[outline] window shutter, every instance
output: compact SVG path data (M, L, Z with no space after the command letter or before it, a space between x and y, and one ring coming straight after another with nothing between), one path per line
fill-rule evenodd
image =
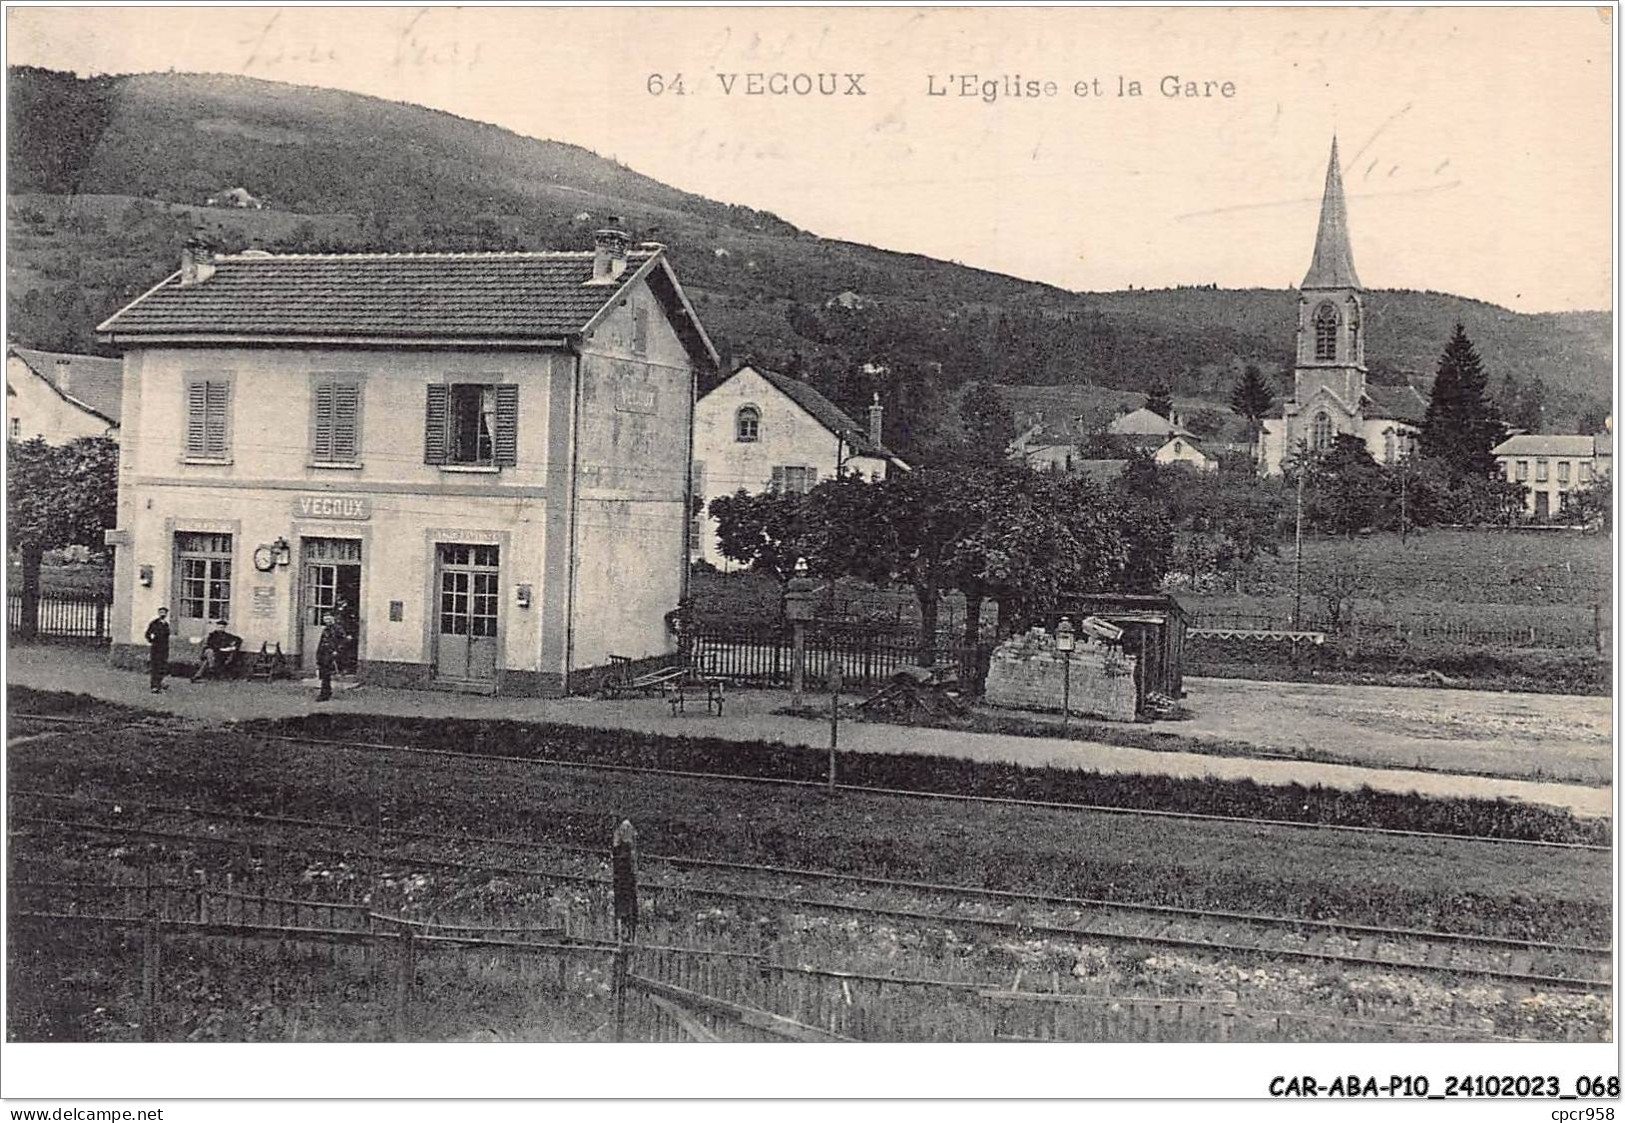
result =
M784 487L784 468L781 466L775 466L772 470L772 474L770 486L770 490L774 492L781 492Z
M818 468L815 466L809 466L805 468L806 474L806 490L810 491L817 485L818 479Z
M207 383L200 381L193 381L187 385L187 413L186 454L190 456L205 456L205 420L207 408Z
M427 395L425 430L425 464L446 464L446 445L449 403L449 388L444 384L428 384Z
M314 427L312 457L317 463L335 460L334 445L334 399L335 385L330 382L317 383L314 389Z
M496 431L494 437L495 463L499 466L515 466L517 462L518 388L516 384L500 384L495 387L496 399Z
M206 413L204 433L205 455L222 457L227 454L227 415L230 393L230 384L226 382L206 382Z
M332 386L332 423L331 454L334 461L347 463L356 461L359 457L359 433L358 429L360 389L359 385L339 383Z

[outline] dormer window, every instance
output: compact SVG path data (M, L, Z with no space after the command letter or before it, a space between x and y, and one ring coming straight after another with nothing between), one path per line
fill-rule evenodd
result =
M747 405L740 408L736 414L736 442L755 442L759 440L760 412L756 406Z
M1315 357L1316 361L1332 361L1336 359L1337 351L1337 338L1340 319L1335 306L1329 302L1323 302L1316 310L1314 321Z

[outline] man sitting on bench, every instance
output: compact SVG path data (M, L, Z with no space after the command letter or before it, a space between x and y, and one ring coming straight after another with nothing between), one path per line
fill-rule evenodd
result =
M235 669L240 658L242 639L226 630L226 620L222 619L215 622L215 627L204 640L198 667L191 681L198 682L207 675L219 677Z

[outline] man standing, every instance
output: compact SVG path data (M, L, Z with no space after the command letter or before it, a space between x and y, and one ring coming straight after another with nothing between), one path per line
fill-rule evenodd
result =
M150 690L155 694L164 691L163 680L167 672L169 659L170 626L168 622L168 607L159 607L155 618L147 626L145 637L150 646L149 653Z
M318 642L316 658L320 681L320 691L316 700L320 702L330 700L332 696L331 680L344 640L343 630L336 625L333 613L327 612L322 615L323 630Z

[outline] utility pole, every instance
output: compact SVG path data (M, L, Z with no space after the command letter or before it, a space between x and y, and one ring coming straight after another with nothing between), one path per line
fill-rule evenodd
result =
M1303 498L1304 490L1304 483L1308 468L1306 457L1301 457L1297 469L1294 562L1293 569L1294 603L1292 618L1293 631L1300 630L1302 587Z

